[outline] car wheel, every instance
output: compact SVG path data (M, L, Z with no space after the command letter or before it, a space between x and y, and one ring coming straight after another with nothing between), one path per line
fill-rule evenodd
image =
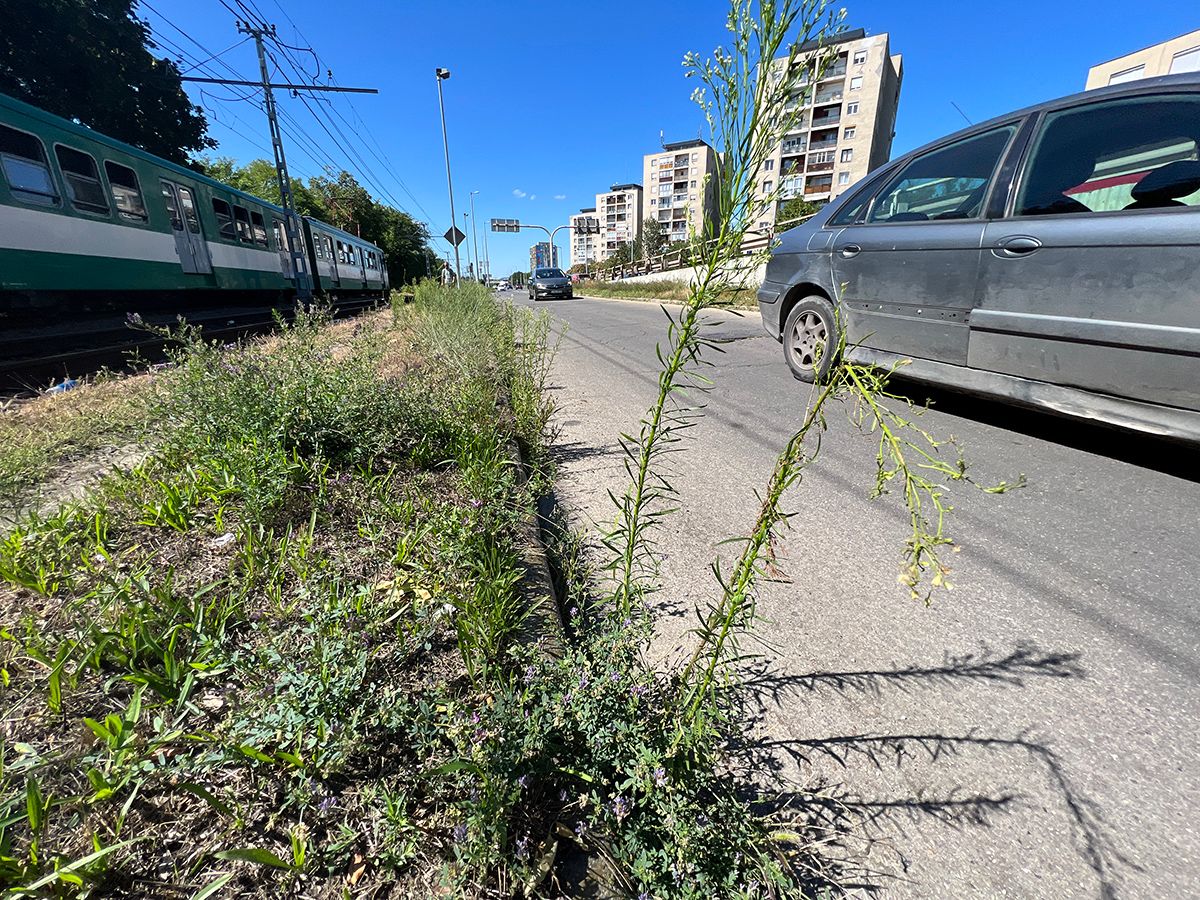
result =
M839 342L838 326L832 305L824 297L810 296L799 301L788 314L783 331L783 342L785 358L793 374L798 380L808 383L823 380L833 363L834 352Z

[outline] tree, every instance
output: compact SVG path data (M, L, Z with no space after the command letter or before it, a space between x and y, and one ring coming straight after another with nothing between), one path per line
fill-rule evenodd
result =
M189 153L217 146L206 134L208 124L200 108L191 103L182 88L178 66L167 58L155 58L148 25L134 16L134 0L22 0L4 4L4 19L0 34L0 91L177 163L187 164Z
M668 236L662 225L656 218L647 217L642 224L642 232L639 238L640 246L636 249L640 251L635 254L635 258L646 259L662 254L665 250L668 240Z
M823 204L808 201L798 196L777 205L775 220L776 224L815 214L822 208Z

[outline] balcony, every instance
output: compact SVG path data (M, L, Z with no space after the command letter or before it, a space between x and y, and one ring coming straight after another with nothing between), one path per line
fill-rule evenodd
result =
M834 166L833 160L825 162L810 162L806 171L810 173L819 172L829 172L833 170Z
M781 166L781 173L785 176L802 171L805 164L805 157L799 156L784 160Z
M844 60L842 60L827 69L821 76L821 81L844 77L847 71L847 66Z
M840 110L839 114L822 117L813 117L813 129L821 129L831 127L836 127L841 121Z
M839 102L843 99L844 95L842 88L840 86L834 89L825 89L817 92L815 103L818 106L832 103Z
M782 156L788 156L804 153L807 146L807 138L795 139L784 140L782 144Z
M688 198L688 194L680 194L672 197L672 203L676 205L686 205Z

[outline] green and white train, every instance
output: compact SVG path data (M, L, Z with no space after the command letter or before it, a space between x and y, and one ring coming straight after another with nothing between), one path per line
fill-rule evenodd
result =
M287 247L283 208L0 93L0 324L24 319L31 310L39 315L116 304L127 310L147 305L243 302L287 303L296 295L296 273ZM325 223L305 217L302 230L304 266L316 292L331 299L387 294L386 260L379 247Z

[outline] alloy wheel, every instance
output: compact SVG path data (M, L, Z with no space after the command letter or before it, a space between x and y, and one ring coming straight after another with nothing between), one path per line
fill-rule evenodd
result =
M815 369L824 353L828 335L828 330L825 320L818 312L806 311L797 318L793 326L790 344L790 348L794 362L799 367L805 369Z

